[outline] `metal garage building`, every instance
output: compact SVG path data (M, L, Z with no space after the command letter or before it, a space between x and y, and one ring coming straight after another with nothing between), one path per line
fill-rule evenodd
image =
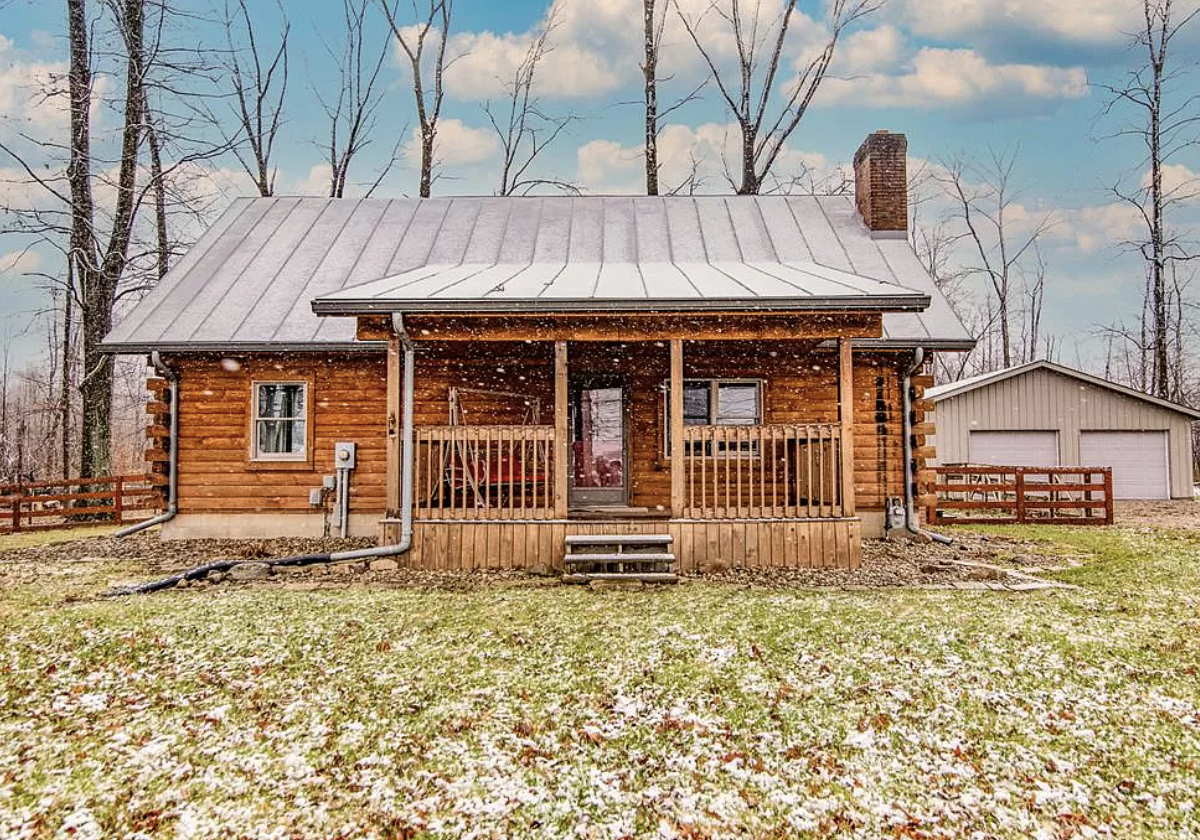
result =
M935 402L936 464L983 464L1013 466L1112 466L1115 498L1121 499L1191 498L1193 493L1192 422L1200 418L1199 412L1058 364L1039 361L929 389L925 396Z

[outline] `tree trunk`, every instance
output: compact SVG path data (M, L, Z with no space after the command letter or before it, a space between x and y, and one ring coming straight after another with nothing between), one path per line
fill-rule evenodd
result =
M71 402L72 382L71 371L72 351L71 342L73 329L75 284L72 264L69 262L67 268L67 284L64 297L64 311L61 356L61 376L58 408L61 439L61 478L66 479L71 477L72 449L71 422Z
M659 194L657 144L658 122L657 87L657 55L658 47L655 36L655 0L644 0L644 45L645 51L643 71L645 83L644 87L645 103L645 150L646 184L647 195L655 196Z
M1162 64L1156 61L1152 67L1153 78L1149 136L1151 177L1151 251L1153 331L1153 394L1164 399L1169 398L1169 356L1168 352L1169 330L1167 315L1163 214L1161 135Z
M85 0L68 0L71 41L71 78L72 164L78 164L71 176L73 205L72 250L87 254L76 262L76 274L82 293L82 380L80 385L83 413L80 471L85 478L111 474L113 357L100 351L100 344L111 328L118 284L125 270L136 209L136 182L139 146L143 130L144 79L143 0L124 0L122 26L127 58L126 87L121 152L111 230L102 261L97 265L90 184L89 110L91 98Z

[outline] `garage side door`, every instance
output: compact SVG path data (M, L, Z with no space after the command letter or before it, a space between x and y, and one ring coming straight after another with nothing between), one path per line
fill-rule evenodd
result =
M1170 497L1167 433L1163 431L1083 431L1080 440L1081 466L1109 466L1113 468L1114 499L1166 499Z
M1053 431L971 431L969 435L969 457L971 463L1002 466L1023 466L1046 467L1059 465L1058 454L1057 433Z

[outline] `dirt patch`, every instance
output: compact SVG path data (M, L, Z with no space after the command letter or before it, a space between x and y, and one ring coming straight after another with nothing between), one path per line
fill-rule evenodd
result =
M1193 500L1172 500L1170 501L1127 501L1115 503L1114 517L1115 525L1129 527L1200 531L1200 502Z
M107 574L109 582L145 582L217 560L230 559L266 564L254 579L240 580L227 573L214 573L210 579L190 582L180 588L241 587L287 588L301 591L352 587L419 588L454 591L494 588L553 585L559 581L557 575L536 575L522 570L429 570L405 568L392 560L347 562L296 567L268 567L271 559L293 555L347 550L373 546L370 539L334 540L295 539L162 541L151 534L119 540L107 536L0 552L0 588L35 585L50 576L65 584L74 598L97 596L96 577ZM1030 572L1070 565L1070 558L1048 552L1043 545L1008 538L958 531L953 546L905 541L865 540L862 566L855 570L751 568L711 569L692 578L739 584L779 587L889 587L941 585L1002 579L1004 575L966 564L986 564Z
M796 587L894 587L940 585L999 579L1004 575L992 574L975 564L998 566L1009 569L1030 571L1059 568L1066 564L1062 555L1048 553L1045 546L1031 542L956 530L952 546L904 540L865 540L863 544L863 563L858 569L789 569L743 568L705 574L705 578L743 584Z

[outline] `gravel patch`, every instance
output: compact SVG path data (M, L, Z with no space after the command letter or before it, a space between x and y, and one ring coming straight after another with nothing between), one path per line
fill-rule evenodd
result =
M302 591L356 587L379 588L419 588L448 591L555 585L560 581L557 575L538 575L520 570L430 570L406 568L393 562L347 562L296 567L264 566L271 558L372 547L371 539L161 540L151 534L121 539L100 537L0 552L0 587L34 585L47 575L63 578L93 576L98 570L119 570L124 582L138 584L217 560L242 559L248 565L180 585L180 589L250 587L284 588ZM792 588L878 588L1018 582L1002 569L1034 574L1076 564L1083 559L1048 552L1036 543L957 530L952 546L903 540L866 540L863 545L863 564L859 569L761 568L711 568L683 580L705 580L741 585Z
M1116 525L1127 527L1200 531L1200 500L1173 500L1171 501L1124 501L1115 503L1114 518Z

